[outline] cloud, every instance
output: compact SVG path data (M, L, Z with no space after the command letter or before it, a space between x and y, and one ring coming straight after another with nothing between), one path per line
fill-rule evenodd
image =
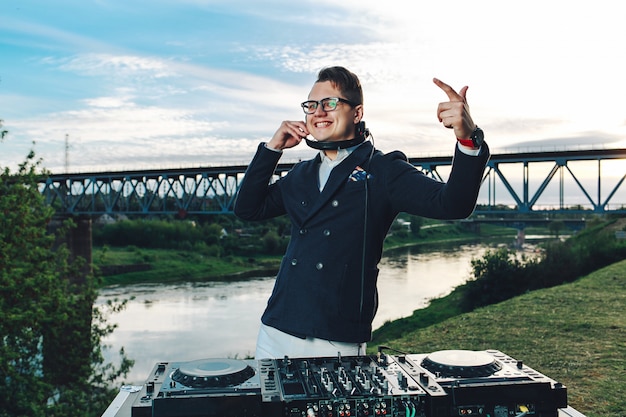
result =
M36 150L44 159L48 168L55 171L64 165L64 138L69 135L72 148L72 167L83 171L133 165L140 166L160 161L160 165L206 164L208 160L242 162L242 154L250 158L259 140L268 140L282 119L301 118L301 110L293 103L299 103L306 90L278 80L256 75L161 59L127 55L87 54L64 59L44 59L42 63L81 77L107 81L108 95L92 96L89 91L68 110L47 112L11 122L12 137L23 144L24 137L37 141ZM15 141L10 144L16 150ZM20 153L26 153L21 145Z
M107 1L73 8L71 17L65 4L47 7L39 0L40 14L9 13L0 30L8 50L19 52L2 74L2 101L12 104L1 116L11 133L0 154L0 160L22 152L34 140L53 170L63 165L63 140L67 133L84 168L110 164L146 164L169 161L182 164L204 162L213 155L219 161L250 156L259 141L269 138L282 120L300 120L303 116L298 104L305 98L320 67L342 64L359 74L365 91L365 118L382 150L403 149L408 155L452 151L454 139L435 119L436 106L446 96L430 81L435 75L458 89L469 83L468 102L476 122L485 129L491 149L547 143L625 143L615 140L626 135L623 107L618 102L626 93L622 75L626 69L616 53L626 32L616 5L595 6L561 1L546 3L535 0L514 6L493 0L435 2L320 0L251 2L247 0L192 0L134 4ZM289 151L284 158L296 157L309 151L303 147ZM567 10L567 24L562 20L562 10ZM467 22L480 22L467 31Z
M132 55L118 55L99 53L89 53L66 58L45 58L43 61L48 64L57 66L61 70L75 73L86 76L109 78L114 77L133 77L139 75L143 77L155 78L174 77L177 75L163 59Z
M561 150L582 149L580 150L613 148L623 146L623 137L609 134L605 132L586 132L566 137L559 137L522 141L508 145L503 149L531 149L535 151L540 150L550 151L551 150Z

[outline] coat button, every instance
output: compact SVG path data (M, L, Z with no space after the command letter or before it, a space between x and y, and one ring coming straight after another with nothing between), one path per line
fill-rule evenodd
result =
M325 236L329 236L331 235L331 231L329 229L325 229L323 232L324 237Z
M301 201L300 205L301 204L303 206L307 206L307 202L305 201Z
M316 269L321 270L322 270L324 266L323 263L320 262L316 264Z
M339 204L338 200L333 200L331 203L332 207L338 207L339 205Z
M291 264L292 266L296 266L298 262L297 259L296 260L295 258L291 260Z
M307 229L300 229L299 232L300 235L305 235L307 233Z

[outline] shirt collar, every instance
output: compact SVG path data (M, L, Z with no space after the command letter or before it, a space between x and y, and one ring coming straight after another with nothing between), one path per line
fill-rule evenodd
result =
M345 159L356 149L364 142L351 147L343 149L338 149L336 159L332 160L326 156L323 150L319 151L322 162L328 164L332 165L336 165Z

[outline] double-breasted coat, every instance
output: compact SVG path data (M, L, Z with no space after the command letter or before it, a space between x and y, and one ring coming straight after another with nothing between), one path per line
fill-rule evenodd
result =
M401 212L437 219L456 219L468 217L474 209L489 151L485 143L478 156L467 155L456 148L450 176L446 184L429 178L407 162L406 155L397 151L387 154L375 150L370 142L364 142L332 170L324 189L319 191L318 178L320 156L296 164L288 174L274 182L269 183L281 154L260 145L243 178L235 205L235 214L245 220L262 220L286 214L292 220L291 238L276 278L274 288L262 317L262 323L287 333L302 337L310 336L334 341L359 343L371 340L372 323L378 304L376 285L384 239L395 217Z

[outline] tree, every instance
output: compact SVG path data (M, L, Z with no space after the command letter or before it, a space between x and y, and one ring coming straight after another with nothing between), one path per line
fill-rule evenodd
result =
M121 363L118 368L103 362L101 339L116 327L106 324L108 310L91 310L97 294L94 275L88 275L82 284L72 283L68 278L80 273L85 262L80 259L73 259L62 239L65 232L73 226L72 221L65 222L56 234L48 233L48 226L54 217L54 210L46 205L38 189L38 181L45 172L32 150L14 175L8 168L0 169L0 318L0 416L96 416L102 413L114 395L110 383L125 375L132 364L121 351ZM71 351L67 350L68 344L58 345L55 341L72 339ZM87 314L87 332L79 331ZM122 307L124 303L109 306L111 312Z
M262 238L264 251L268 254L274 254L279 252L280 246L280 238L276 232L270 229Z
M418 236L422 227L424 222L424 218L419 216L413 215L409 216L410 222L410 228L411 232L414 236Z
M559 238L561 230L565 229L565 223L560 220L556 220L549 223L548 228L552 234L553 234L558 238Z

